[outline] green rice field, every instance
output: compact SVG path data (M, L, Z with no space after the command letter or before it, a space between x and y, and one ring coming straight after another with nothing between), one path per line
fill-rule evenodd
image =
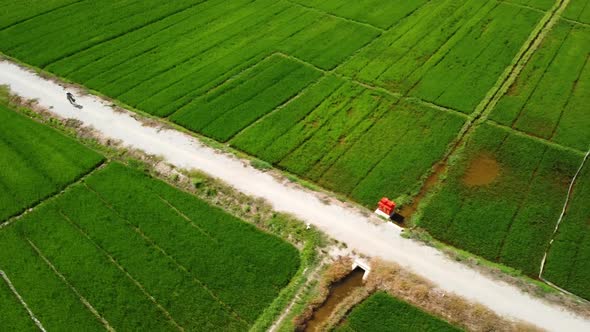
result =
M544 255L548 257L541 277L590 300L590 270L588 266L588 168L576 182L565 218L553 234L572 179L590 145L590 0L571 0L564 9L555 0L431 0L427 1L343 0L181 0L175 1L135 0L109 1L35 0L26 5L21 1L7 1L0 5L0 50L2 54L119 101L135 111L149 114L221 143L373 210L379 198L386 196L407 205L414 200L419 212L408 220L441 241L538 278ZM9 169L0 176L0 212L2 222L63 189L101 164L103 157L58 137L49 145L49 130L9 112L0 112L0 152L13 157L0 159L0 167ZM220 314L216 320L237 329L246 328L277 293L261 294L260 306L243 303L229 295L216 295L235 312ZM75 187L81 196L110 188L92 189L93 178L123 172L110 165ZM33 213L21 226L24 230L7 232L14 240L37 229ZM57 224L98 232L77 224L65 223L57 208L44 207ZM285 266L280 279L263 281L271 285L284 286L296 264ZM432 174L443 169L439 184L422 193ZM194 324L183 319L186 308L169 308L182 324ZM8 164L16 162L28 176L18 178ZM33 129L40 135L24 142L20 138ZM136 211L129 214L130 225L143 230L134 220ZM106 202L107 211L126 201ZM38 247L57 260L52 248ZM146 196L161 205L154 193ZM196 267L180 261L190 271ZM181 260L181 252L170 255ZM243 292L254 292L245 285Z
M582 156L559 147L551 146L525 136L512 133L504 128L492 125L486 125L479 128L467 145L464 152L451 168L442 188L424 209L421 224L438 239L468 250L492 261L496 261L516 268L533 277L538 275L542 258L550 240L563 205L570 181L582 160ZM575 264L572 260L564 264ZM478 175L480 169L486 170Z
M9 170L20 171L19 177L10 172L2 184L6 188L1 199L2 206L24 208L34 203L26 193L44 194L33 198L40 200L56 193L17 220L9 219L0 229L0 269L8 281L0 278L1 327L18 331L37 329L24 307L9 286L9 281L45 329L52 330L181 330L210 331L222 326L229 331L247 331L267 307L290 281L300 266L299 253L293 246L274 236L267 234L221 210L145 174L117 163L102 164L103 157L58 132L2 106L0 113L2 126L10 126L19 130L1 130L0 140L6 147L2 156L2 176ZM14 193L22 205L15 205L8 193ZM37 144L37 150L32 149L31 144ZM20 161L19 156L30 158Z
M32 121L0 105L0 170L0 224L10 218L21 213L26 209L38 203L49 196L58 192L68 184L88 173L103 161L103 157L68 138L47 127Z
M352 309L342 324L334 330L338 332L371 331L379 332L382 331L403 331L407 332L438 331L442 332L461 331L461 329L453 326L441 319L433 316L401 300L395 298L384 292L377 292Z

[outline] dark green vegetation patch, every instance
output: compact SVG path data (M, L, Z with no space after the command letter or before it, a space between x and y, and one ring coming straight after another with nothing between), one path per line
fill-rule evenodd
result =
M339 332L352 332L357 331L388 332L392 331L407 332L444 332L461 331L460 329L409 304L393 297L384 292L377 292L357 306L352 311L341 326L335 330Z
M96 167L104 159L100 155L52 129L35 122L23 116L0 105L0 224L9 218L22 212L27 208L55 193Z
M296 249L278 238L264 233L232 216L166 184L118 164L110 164L69 189L57 199L36 209L11 227L0 232L0 265L45 327L50 330L98 330L106 324L118 330L146 330L153 331L176 330L179 326L187 330L213 331L222 326L227 330L246 330L287 284L298 268L299 257ZM83 297L95 310L95 315L83 301Z

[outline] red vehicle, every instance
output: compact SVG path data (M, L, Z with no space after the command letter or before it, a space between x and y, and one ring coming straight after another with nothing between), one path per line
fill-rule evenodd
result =
M389 219L394 214L395 206L396 208L396 203L386 197L384 197L379 201L377 210L375 210L375 213L379 215Z

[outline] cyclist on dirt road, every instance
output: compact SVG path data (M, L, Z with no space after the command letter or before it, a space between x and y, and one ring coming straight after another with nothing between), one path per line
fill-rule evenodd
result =
M66 95L68 100L71 104L75 106L76 105L76 101L72 93L69 92L68 91Z

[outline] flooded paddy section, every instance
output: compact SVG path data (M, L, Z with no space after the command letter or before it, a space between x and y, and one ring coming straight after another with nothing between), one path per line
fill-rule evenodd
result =
M307 323L304 332L318 332L320 331L319 327L332 315L338 305L358 288L363 285L363 278L365 271L360 268L355 268L352 272L342 279L334 283L330 288L329 294L324 303L314 311L313 315Z

